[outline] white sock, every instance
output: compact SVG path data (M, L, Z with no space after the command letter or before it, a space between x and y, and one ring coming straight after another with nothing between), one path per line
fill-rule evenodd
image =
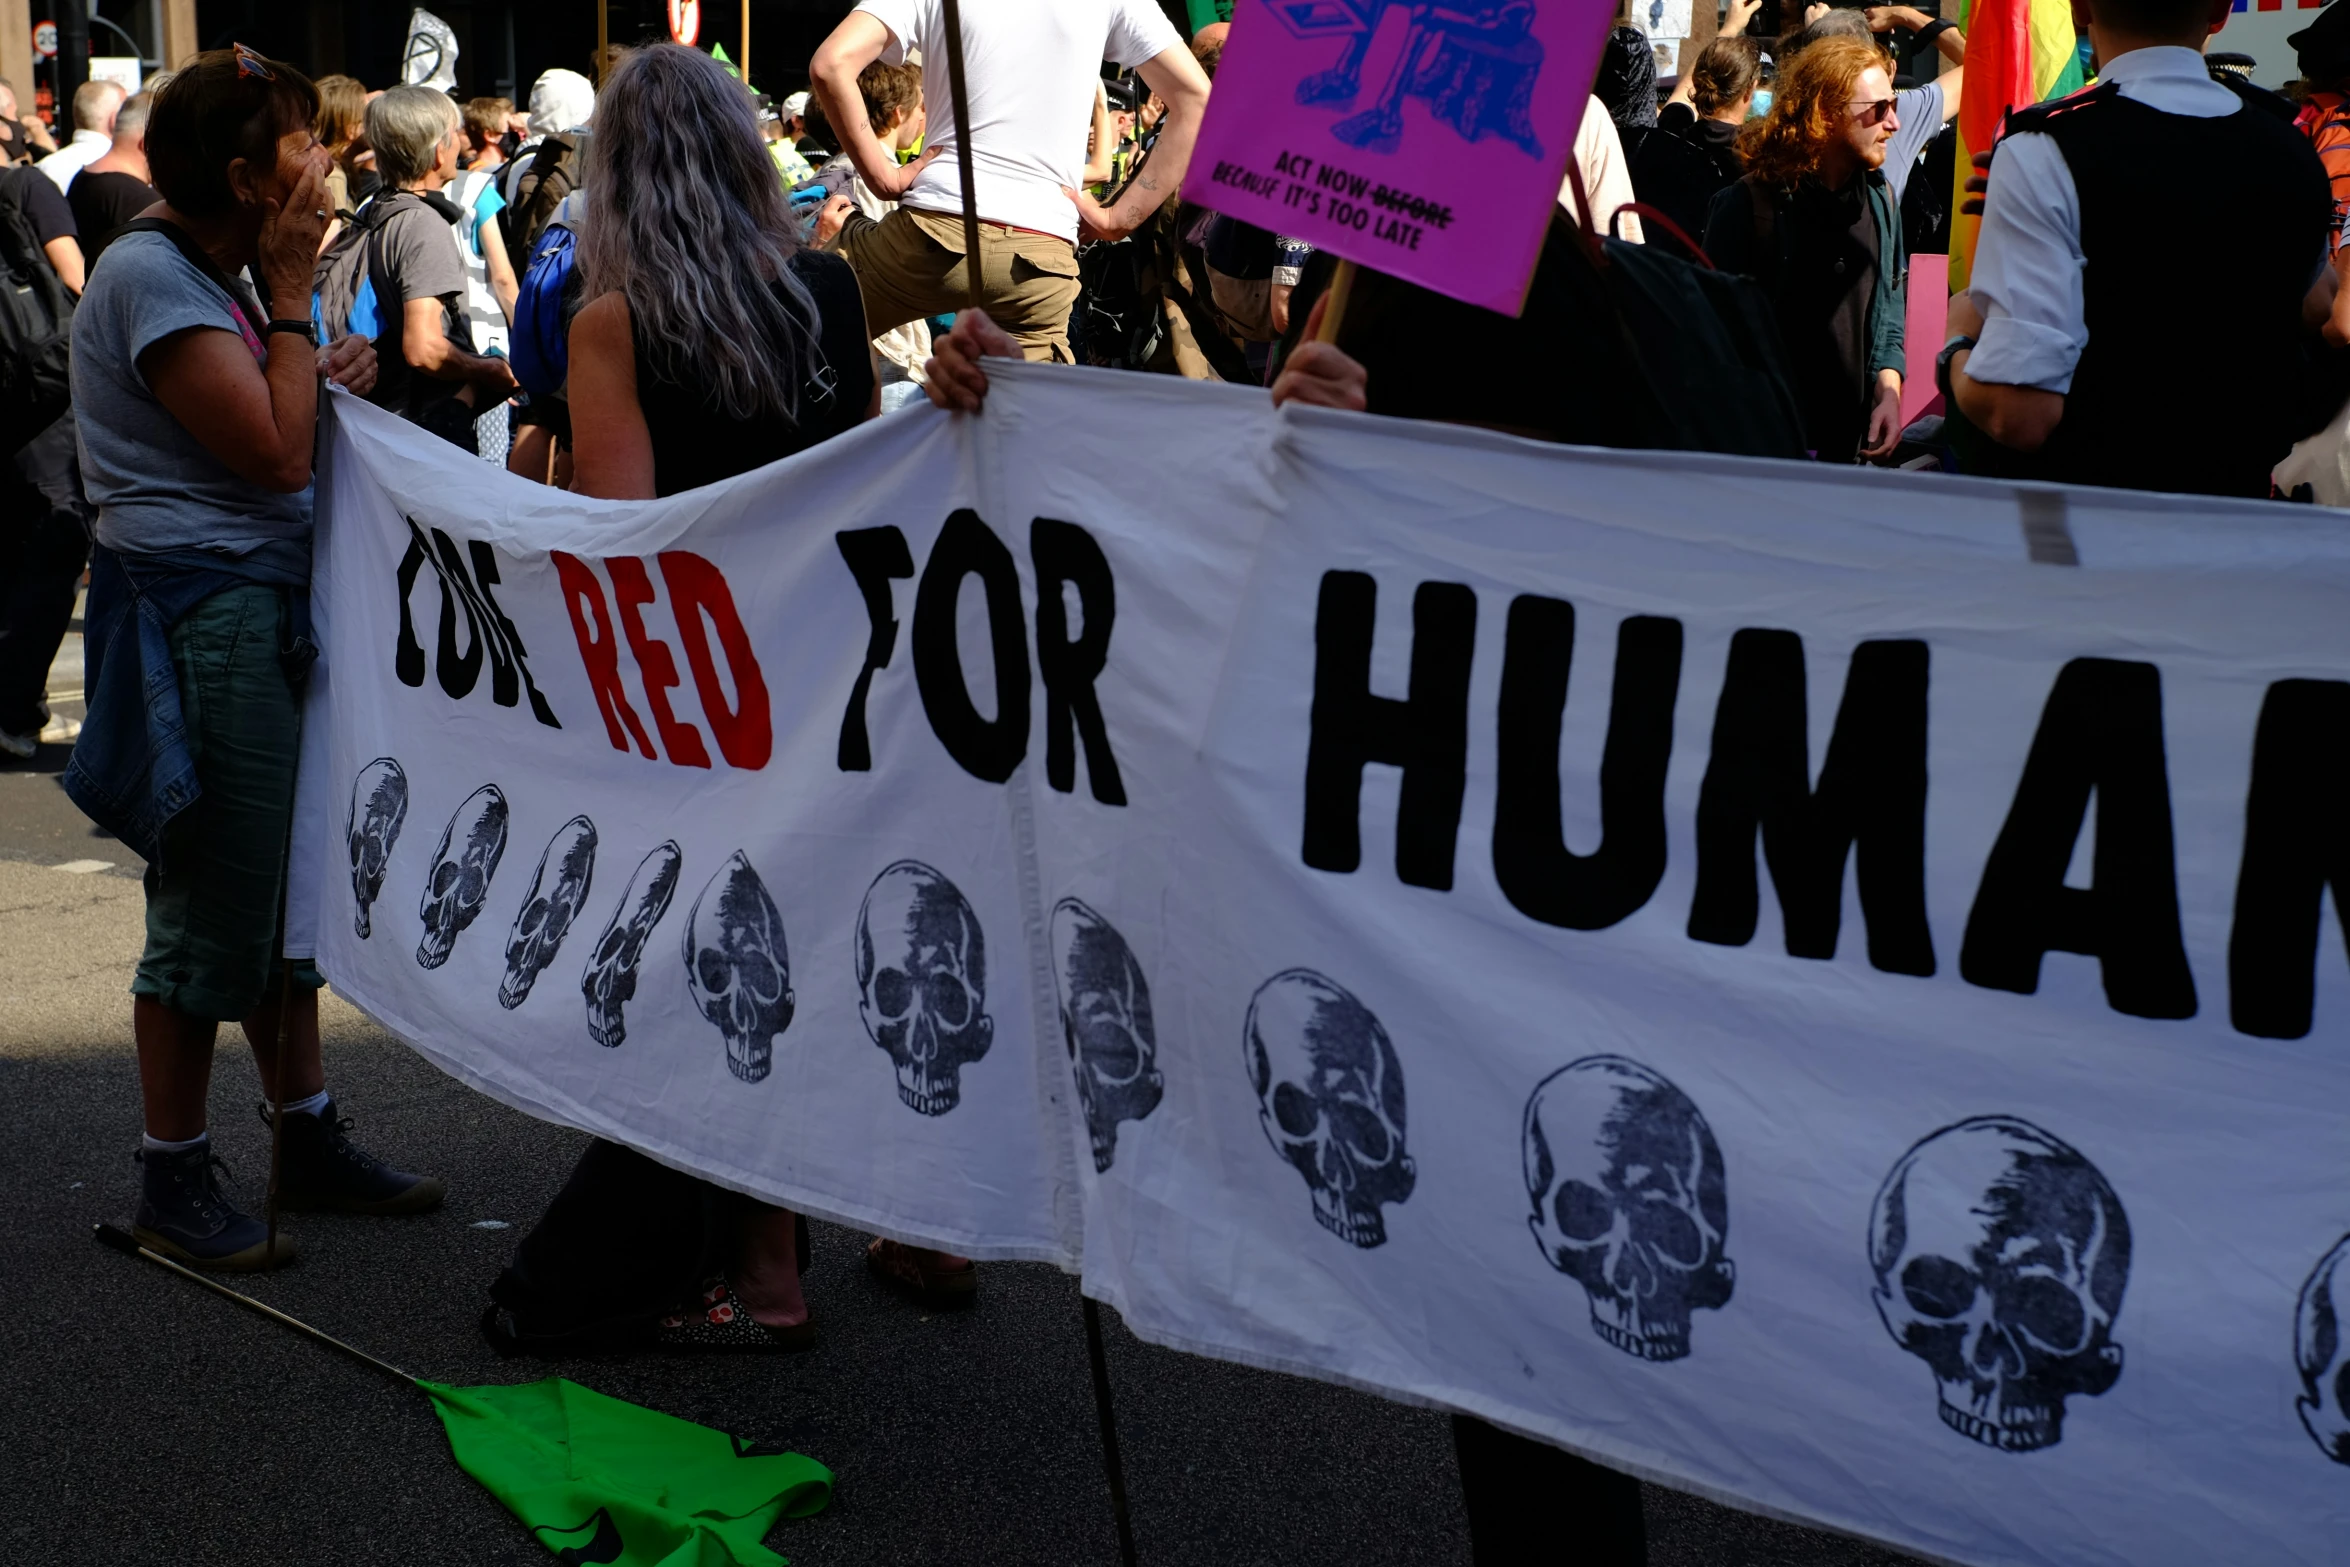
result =
M208 1132L198 1133L195 1138L183 1141L167 1141L142 1133L142 1150L164 1153L179 1153L205 1146L208 1142Z
M286 1113L315 1115L321 1112L329 1102L329 1093L323 1088L315 1093L300 1100L287 1103L282 1107Z

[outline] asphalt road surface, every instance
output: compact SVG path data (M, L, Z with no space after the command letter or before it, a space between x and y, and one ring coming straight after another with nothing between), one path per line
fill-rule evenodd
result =
M249 1567L545 1563L543 1548L456 1467L423 1399L159 1270L94 1246L91 1223L128 1220L140 1127L126 983L141 942L140 863L78 815L56 785L68 749L53 743L30 764L0 763L0 1150L0 1479L0 1559L15 1565L120 1561ZM1109 1563L1116 1559L1075 1282L1047 1265L986 1264L980 1305L967 1313L926 1314L868 1280L858 1234L818 1224L808 1288L824 1341L806 1356L572 1362L561 1369L601 1391L821 1459L838 1474L833 1504L817 1517L780 1524L768 1543L805 1567L964 1562ZM1143 1346L1107 1313L1109 1360L1142 1563L1445 1567L1469 1559L1446 1419L1346 1391ZM293 1217L304 1260L251 1292L416 1374L457 1383L531 1380L547 1367L495 1359L474 1331L486 1287L565 1174L583 1139L471 1094L329 995L322 1009L328 1081L366 1147L448 1179L447 1207L424 1218ZM1746 1516L1652 1486L1645 1492L1653 1565L1676 1567L1898 1567L1904 1559L1873 1547ZM214 1141L256 1208L268 1161L254 1072L227 1028L213 1094ZM1573 1562L1573 1521L1560 1520L1560 1563Z

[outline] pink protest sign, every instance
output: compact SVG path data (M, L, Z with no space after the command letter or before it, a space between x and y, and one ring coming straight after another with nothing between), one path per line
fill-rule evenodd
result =
M1183 194L1190 200L1460 299L1512 315L1520 311L1589 93L1615 0L1239 0Z
M1924 348L1937 353L1946 336L1946 322L1949 299L1948 255L1914 254L1910 256L1906 298L1905 332L1909 361L1926 372L1905 377L1900 414L1904 426L1924 412L1939 411L1940 394L1931 371L1933 360Z

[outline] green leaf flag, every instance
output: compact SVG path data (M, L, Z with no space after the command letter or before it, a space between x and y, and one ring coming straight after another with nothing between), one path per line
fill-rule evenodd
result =
M785 1567L785 1559L760 1543L779 1518L810 1515L827 1505L834 1476L823 1465L797 1453L755 1454L727 1434L595 1392L561 1377L521 1385L458 1387L417 1380L433 1400L459 1465L487 1488L564 1564L616 1564L620 1567Z

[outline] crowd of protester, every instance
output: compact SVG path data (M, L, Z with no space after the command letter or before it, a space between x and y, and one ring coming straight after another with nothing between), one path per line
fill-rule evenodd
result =
M94 81L75 93L62 146L0 81L0 261L70 321L70 403L20 432L0 480L0 750L29 757L47 721L44 679L86 569L89 712L67 778L76 801L147 859L147 944L132 983L144 1116L138 1235L195 1267L262 1268L291 1255L216 1179L205 1109L217 1025L240 1021L285 1134L287 1205L404 1214L437 1204L441 1185L362 1151L327 1090L317 1049L316 971L276 956L307 628L312 462L325 382L410 420L468 460L603 499L671 496L797 453L910 400L982 410L990 355L1266 385L1268 400L1484 425L1544 440L1702 450L2240 496L2268 495L2272 469L2350 398L2350 295L2334 286L2350 199L2350 8L2332 7L2296 38L2306 79L2288 99L2203 54L2230 0L2076 0L2091 88L2016 115L1972 185L1982 236L1943 342L1906 341L1911 258L1949 248L1966 38L1910 6L1810 10L1757 37L1762 0L1727 0L1717 33L1662 82L1650 41L1628 26L1611 34L1521 316L1509 319L1364 270L1332 334L1334 257L1179 197L1229 27L1206 10L1187 41L1153 0L1034 0L962 11L972 147L960 148L938 0L863 0L808 62L808 91L770 99L705 53L654 44L539 78L526 104L303 73L240 48L208 52L135 93ZM497 1283L484 1328L503 1349L803 1348L813 1339L796 1218L597 1142ZM1459 1439L1474 1525L1500 1497L1548 1487L1637 1543L1637 1489L1468 1422ZM925 1301L968 1300L979 1283L967 1259L876 1240L871 1266ZM1624 277L1688 302L1683 319L1634 318ZM1905 421L1916 378L1931 377L1939 403ZM1737 333L1699 330L1717 312L1742 312ZM978 174L967 227L959 152Z

